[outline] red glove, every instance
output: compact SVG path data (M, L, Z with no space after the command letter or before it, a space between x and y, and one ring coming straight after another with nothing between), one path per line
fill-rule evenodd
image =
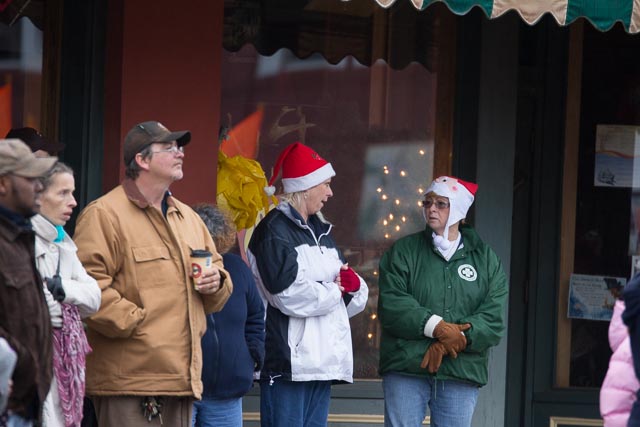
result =
M344 270L340 270L340 279L341 285L344 289L344 293L357 292L360 288L360 280L356 273L350 267Z

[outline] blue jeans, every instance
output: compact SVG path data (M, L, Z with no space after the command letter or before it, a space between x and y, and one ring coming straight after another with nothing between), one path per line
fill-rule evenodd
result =
M193 410L192 427L242 427L242 398L220 399L209 398L203 397L202 401L194 401Z
M261 427L326 427L329 409L331 386L331 381L318 381L296 382L275 379L270 386L270 381L264 380L260 382Z
M427 413L427 404L430 408L431 427L470 427L473 414L477 400L479 388L472 384L451 380L436 380L431 377L417 377L395 373L388 373L383 376L383 386L385 406L385 427L420 427Z

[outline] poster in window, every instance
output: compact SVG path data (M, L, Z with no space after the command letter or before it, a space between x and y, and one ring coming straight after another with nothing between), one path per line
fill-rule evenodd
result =
M594 171L594 185L599 187L640 188L640 127L619 125L602 125L597 125L596 132L595 166Z
M621 294L627 280L625 278L617 277L571 274L570 283L568 307L568 317L570 318L609 321L613 313L613 309L616 300Z

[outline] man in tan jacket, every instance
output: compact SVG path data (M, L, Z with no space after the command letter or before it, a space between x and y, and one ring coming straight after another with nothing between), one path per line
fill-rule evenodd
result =
M122 184L87 206L78 219L75 236L79 257L88 273L97 280L102 290L101 309L87 321L87 335L93 351L87 358L86 394L92 398L100 427L191 426L192 400L202 395L201 377L202 357L200 342L206 328L205 313L219 311L231 294L232 283L205 225L193 210L173 197L169 190L170 184L183 178L184 147L192 137L188 131L172 132L158 122L150 121L133 126L124 141L125 179ZM192 282L189 258L193 249L205 249L213 253L213 267Z

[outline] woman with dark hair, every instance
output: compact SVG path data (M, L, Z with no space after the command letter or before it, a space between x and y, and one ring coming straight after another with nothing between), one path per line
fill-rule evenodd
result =
M70 218L73 210L77 204L73 195L75 188L72 168L58 161L42 180L44 189L40 197L40 213L32 218L31 222L36 235L35 248L36 264L43 280L44 293L48 304L53 328L53 358L54 374L50 390L44 404L43 417L43 427L79 427L82 419L85 375L85 356L90 350L81 319L89 316L99 310L101 299L101 291L96 281L86 273L76 254L77 248L63 227Z
M207 330L202 339L203 360L202 379L204 387L202 400L195 402L193 410L193 427L242 427L242 398L252 386L254 372L261 370L264 357L264 307L257 290L256 285L250 270L243 260L237 255L229 253L236 241L236 230L230 218L216 207L206 204L200 204L193 207L206 225L219 253L222 254L224 266L231 276L234 284L233 292L221 311L207 315Z

